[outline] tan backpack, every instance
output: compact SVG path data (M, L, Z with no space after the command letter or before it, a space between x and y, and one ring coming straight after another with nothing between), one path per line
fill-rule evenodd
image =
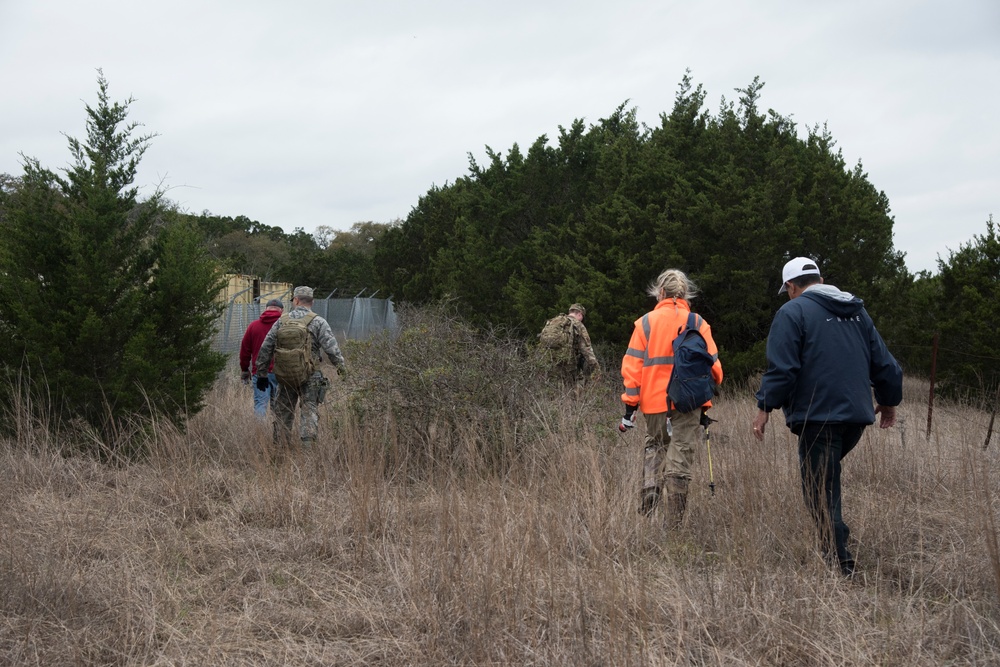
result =
M302 318L291 318L289 314L283 314L279 320L280 326L277 331L273 371L278 382L285 386L298 388L311 377L315 369L312 353L312 344L308 326L317 315L311 312Z
M538 337L540 347L549 351L552 360L558 362L574 362L574 339L573 318L565 314L561 314L552 318L546 323Z

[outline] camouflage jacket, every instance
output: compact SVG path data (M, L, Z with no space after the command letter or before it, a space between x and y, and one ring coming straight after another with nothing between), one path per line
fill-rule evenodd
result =
M323 317L316 315L308 325L308 330L311 336L313 361L318 367L322 360L321 351L325 352L329 361L339 367L346 367L345 361L331 327ZM281 324L281 318L274 324L264 339L257 356L257 374L266 374L275 350L277 332ZM302 306L297 306L287 313L289 319L301 319L313 311Z
M599 370L600 366L593 350L591 340L588 332L584 324L573 316L574 342L574 351L577 362L577 368L585 373L590 373Z

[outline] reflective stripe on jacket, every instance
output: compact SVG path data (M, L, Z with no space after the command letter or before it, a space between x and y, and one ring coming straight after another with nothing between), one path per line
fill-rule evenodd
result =
M669 298L660 301L654 309L635 322L635 327L621 367L624 389L621 399L626 405L638 405L643 414L662 413L668 411L666 390L673 367L673 341L686 324L691 308L686 300ZM709 353L713 355L712 375L716 384L721 384L723 377L722 365L718 358L718 350L707 322L701 317L700 334L704 337ZM710 400L704 406L711 407Z

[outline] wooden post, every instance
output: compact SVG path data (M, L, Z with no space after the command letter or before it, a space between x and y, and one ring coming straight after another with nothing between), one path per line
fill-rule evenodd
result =
M926 436L929 440L932 424L932 418L936 368L936 361L938 346L939 334L935 333L933 337L932 348L932 354L930 374L930 385L928 403L927 425Z
M998 385L997 395L994 401L985 441L983 446L983 450L987 449L991 439L997 410L998 403L1000 403L1000 385Z

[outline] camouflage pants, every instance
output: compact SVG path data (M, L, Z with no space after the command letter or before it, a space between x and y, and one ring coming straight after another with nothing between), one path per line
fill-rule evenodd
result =
M290 444L294 422L296 407L301 402L301 411L299 425L300 437L304 444L314 442L318 434L318 407L323 401L327 382L322 373L317 371L313 376L299 387L290 387L280 384L273 408L275 417L274 428L274 444L286 446Z
M552 366L549 374L554 381L561 382L565 388L571 388L583 384L583 376L577 369L576 364L566 363L557 363Z
M689 413L682 413L675 411L643 415L646 427L643 478L643 488L663 487L667 478L690 479L695 446L703 442L704 430L700 424L701 410L696 410ZM668 430L668 416L670 420L670 427Z

